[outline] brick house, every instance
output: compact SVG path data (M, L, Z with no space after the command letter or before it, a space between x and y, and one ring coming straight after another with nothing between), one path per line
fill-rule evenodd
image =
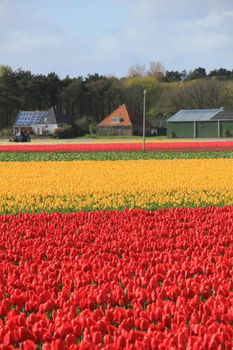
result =
M137 113L133 111L125 104L123 104L114 111L100 122L97 126L97 133L103 135L125 135L129 136L132 135L142 135L142 116ZM146 131L147 135L150 131L150 128L148 122L146 124Z

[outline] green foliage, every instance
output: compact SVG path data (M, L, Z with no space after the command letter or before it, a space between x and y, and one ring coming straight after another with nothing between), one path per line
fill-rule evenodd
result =
M223 135L225 138L232 137L233 137L233 130L224 130Z
M65 152L56 153L52 152L0 152L0 162L7 162L20 161L24 162L43 161L77 161L88 160L101 161L110 160L114 161L119 160L129 160L152 159L156 159L160 160L167 159L192 159L229 158L233 158L233 152L85 152L81 153Z
M195 69L189 73L186 79L188 80L201 79L205 78L207 76L205 68L200 67Z
M168 117L180 109L189 108L217 108L221 106L225 108L233 108L233 70L229 71L223 68L218 69L206 74L205 68L199 67L190 72L169 71L165 72L157 70L156 63L146 75L126 77L119 79L112 76L108 77L97 74L73 78L68 76L64 79L59 78L57 74L53 72L46 75L34 75L29 71L25 71L21 69L14 71L8 65L0 65L0 129L13 126L18 110L44 110L54 106L68 117L71 124L76 124L85 117L87 123L85 132L93 133L96 124L118 107L121 103L127 103L138 113L142 113L143 90L147 89L146 102L146 112L149 117L155 117L163 114ZM157 73L161 75L160 79Z
M77 124L73 124L71 125L66 125L60 128L57 129L56 128L53 136L56 138L60 139L64 139L73 138L79 136L83 136L88 131L87 126L84 125L80 126L75 125Z
M92 121L89 125L89 133L90 135L95 134L96 134L96 129L97 123L93 121L93 123Z
M217 79L209 79L200 79L190 80L185 82L167 83L162 83L162 92L158 101L158 109L162 113L169 117L181 109L191 109L214 108L218 108L221 106L225 106L224 100L230 102L230 97L231 95L228 91L228 95L222 93L226 88L228 83L216 80Z
M125 95L126 101L128 104L141 113L142 112L142 108L143 90L146 90L146 102L147 112L151 108L155 106L155 105L154 101L158 101L158 97L161 91L161 86L159 82L156 78L150 76L142 77L137 76L135 77L131 77L124 80Z
M128 87L136 86L140 86L142 90L146 89L148 91L146 92L152 93L156 91L158 87L159 84L157 80L153 77L131 77L125 80L125 86Z
M233 108L233 82L229 82L225 87L222 92L221 99L222 106L226 106L225 107L230 109Z
M7 65L0 65L0 78L6 77L7 76L13 72L11 67Z
M214 78L220 80L233 80L233 70L231 71L228 70L223 68L219 68L221 69L216 69L209 72L208 76L211 78Z
M172 82L181 81L183 77L182 73L181 73L177 71L166 71L166 75L163 80L164 81L168 82Z

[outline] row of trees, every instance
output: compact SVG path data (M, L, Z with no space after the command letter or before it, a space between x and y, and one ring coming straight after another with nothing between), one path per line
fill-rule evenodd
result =
M197 79L214 78L219 79L217 80L224 81L233 80L233 70L228 70L223 68L212 70L208 73L207 73L205 68L199 67L193 70L188 72L184 70L180 72L178 71L166 71L164 66L159 62L151 62L148 69L147 69L145 65L136 64L136 65L130 67L128 73L128 77L141 76L139 77L151 76L162 82L169 82L188 81Z
M47 75L34 75L29 71L25 71L21 69L14 71L8 66L0 66L0 128L11 127L19 110L45 110L54 106L70 118L73 123L92 127L122 103L127 103L140 113L142 112L142 90L147 89L147 117L155 118L161 115L169 116L182 108L216 108L220 107L233 108L233 72L222 68L206 74L205 68L198 68L190 73L166 71L160 63L152 63L148 71L137 65L130 68L128 76L119 79L113 76L109 77L97 74L74 78L67 77L61 80L55 72Z

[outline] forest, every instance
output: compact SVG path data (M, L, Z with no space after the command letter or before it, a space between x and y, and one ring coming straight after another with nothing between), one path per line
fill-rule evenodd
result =
M196 108L216 108L223 107L227 109L233 109L233 70L228 70L224 68L215 69L207 73L205 68L199 67L191 71L168 71L158 62L152 62L148 70L143 66L137 64L129 68L128 75L120 78L113 76L105 76L98 74L89 74L85 77L81 76L60 78L54 71L48 74L33 74L20 68L16 70L7 65L0 65L0 129L11 128L19 111L44 110L54 106L68 117L70 124L79 126L79 133L94 133L96 124L121 104L126 103L139 113L142 113L143 101L143 90L147 90L146 99L146 116L151 119L163 116L167 118L181 109Z

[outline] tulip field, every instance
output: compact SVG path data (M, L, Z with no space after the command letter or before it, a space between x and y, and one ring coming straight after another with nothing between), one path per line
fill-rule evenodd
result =
M38 152L93 152L105 151L109 152L116 151L140 151L142 147L141 143L136 142L134 143L108 143L74 144L51 144L39 145L37 144L33 145L29 144L11 145L0 145L0 152L10 152L14 151L21 152L25 151ZM220 141L212 142L214 141L186 142L146 142L146 149L149 151L233 151L233 141Z
M87 350L91 349L206 350L233 349L233 142L209 142L193 145L183 142L183 147L171 142L163 144L163 148L140 152L135 148L119 149L113 145L80 149L80 145L22 145L0 146L0 350Z

